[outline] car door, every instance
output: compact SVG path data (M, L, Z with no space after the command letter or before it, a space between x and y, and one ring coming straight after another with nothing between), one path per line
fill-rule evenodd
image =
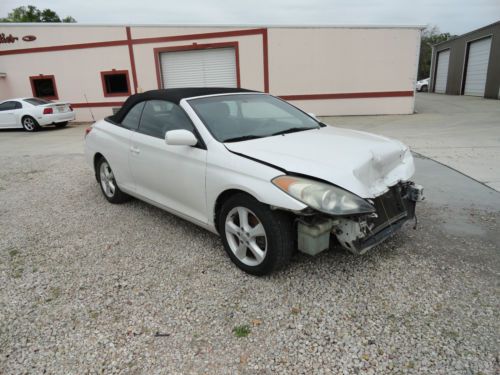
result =
M135 184L137 194L176 212L204 223L207 223L205 188L206 164L207 152L203 145L192 146L166 145L165 140L165 133L170 130L183 129L189 130L196 134L196 130L188 117L180 107L170 102L159 100L152 100L145 103L138 130L133 133L131 140L130 165Z
M141 102L131 108L125 116L120 124L111 124L104 122L105 126L100 127L100 144L99 148L110 164L117 182L119 186L122 190L131 192L135 191L135 184L130 170L129 157L131 146L131 136L137 130L141 116L145 103Z
M16 116L15 112L17 106L15 101L7 101L0 104L0 128L7 128L18 127L18 124L16 124Z

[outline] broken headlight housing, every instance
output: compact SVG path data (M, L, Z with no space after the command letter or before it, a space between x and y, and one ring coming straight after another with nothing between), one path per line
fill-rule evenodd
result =
M272 181L273 184L289 195L312 208L327 214L336 215L349 215L375 212L375 207L363 199L351 193L336 186L305 178L286 175L276 177Z

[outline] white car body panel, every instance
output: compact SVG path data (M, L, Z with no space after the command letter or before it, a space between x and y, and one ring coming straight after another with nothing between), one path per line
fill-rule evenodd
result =
M176 211L182 212L198 221L207 222L205 187L206 164L207 150L195 147L167 145L164 140L132 131L131 144L129 155L129 163L133 178L136 183L134 189L136 193L155 201Z
M25 101L26 98L19 98L15 99L11 99L0 102L0 104L11 101L21 103L23 108L3 111L0 111L0 128L22 128L22 118L27 115L32 117L37 121L40 126L45 126L75 120L75 112L70 109L69 103L63 102L54 102L43 105L33 105ZM53 114L43 114L43 108L52 107L54 112ZM58 111L60 107L62 110Z
M400 142L380 136L358 131L336 128L329 126L323 128L241 142L225 143L226 147L232 151L273 164L290 172L315 177L326 181L350 191L363 198L373 198L382 194L390 187L401 181L408 181L414 173L414 163L409 149ZM346 169L346 160L350 166Z

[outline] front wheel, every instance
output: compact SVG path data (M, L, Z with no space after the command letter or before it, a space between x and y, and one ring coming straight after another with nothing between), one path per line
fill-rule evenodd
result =
M429 86L425 85L423 87L422 85L421 91L424 92L428 92L428 87Z
M114 174L109 164L106 159L102 158L97 162L97 172L96 176L102 191L106 199L111 203L122 203L129 200L130 198L127 194L121 191L118 186L115 179Z
M26 116L22 118L22 125L24 129L25 130L29 132L35 132L35 131L39 130L40 127L38 123L33 117L29 116Z
M284 267L289 263L293 250L293 237L292 224L289 216L282 212L273 211L267 206L248 195L242 193L231 196L222 206L218 219L218 226L225 249L232 261L242 270L252 275L264 275Z

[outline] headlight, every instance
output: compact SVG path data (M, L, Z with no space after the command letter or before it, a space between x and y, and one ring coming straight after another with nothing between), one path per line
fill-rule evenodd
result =
M363 199L353 194L335 186L309 179L292 176L284 175L276 177L272 181L273 184L294 198L313 208L322 212L334 215L345 215L375 212L375 208Z

